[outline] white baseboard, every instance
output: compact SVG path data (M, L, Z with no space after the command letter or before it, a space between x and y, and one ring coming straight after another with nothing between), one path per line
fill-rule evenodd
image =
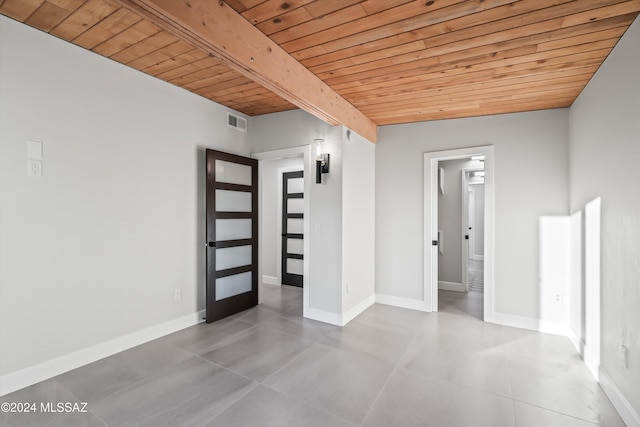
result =
M569 325L546 321L534 318L503 313L494 312L487 316L485 313L485 321L492 323L525 329L562 336L571 336Z
M310 307L309 307L303 312L303 317L327 323L338 326L342 326L342 315L338 313L330 312Z
M595 353L592 347L585 345L583 353L581 355L585 363L592 374L597 381L600 381L599 374L600 376L600 355Z
M264 275L262 277L262 282L263 284L276 285L282 285L279 282L278 278L276 277Z
M426 305L424 301L420 300L413 299L394 296L382 294L375 294L375 302L381 304L404 308L427 312L432 312L431 308Z
M74 352L0 377L0 396L2 396L96 361L120 352L202 322L205 314L204 310L157 325Z
M438 289L442 290L453 291L461 292L465 292L466 290L465 286L461 283L442 281L438 281Z
M600 376L600 361L599 356L592 348L585 344L585 343L571 327L568 327L569 338L574 347L585 363L587 367L597 381L600 381L599 374Z
M584 343L575 331L570 327L569 328L569 333L568 337L578 353L582 356L584 353L584 347L585 347Z
M376 296L372 294L364 300L343 314L342 319L342 327L348 323L368 308L376 302Z
M600 384L605 393L625 423L629 427L640 427L640 416L606 372L600 367L599 372Z
M568 337L575 348L577 352L581 357L594 378L599 382L599 359L589 347L585 343L570 326L568 329Z

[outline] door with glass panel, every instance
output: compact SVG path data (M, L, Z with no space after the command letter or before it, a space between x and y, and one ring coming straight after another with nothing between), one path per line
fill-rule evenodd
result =
M304 201L304 186L303 171L283 173L282 194L282 263L281 267L282 275L282 284L302 287L303 283L303 243L304 219L303 215Z
M212 150L206 150L206 237L207 241L206 318L207 324L249 308L258 304L258 164L256 160Z

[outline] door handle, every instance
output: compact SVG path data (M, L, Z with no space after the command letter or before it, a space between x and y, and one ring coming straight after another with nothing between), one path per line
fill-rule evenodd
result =
M465 240L469 240L469 235L465 235Z
M436 240L432 240L432 246L438 246L438 241Z
M212 247L216 247L216 242L214 241L209 241L209 242L205 244L205 246Z

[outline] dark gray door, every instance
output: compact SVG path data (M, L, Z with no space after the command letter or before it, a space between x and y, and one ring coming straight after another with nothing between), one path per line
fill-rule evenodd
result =
M206 234L207 244L206 322L209 323L255 306L258 302L258 165L257 160L212 150L206 150Z
M283 173L282 194L282 264L281 268L282 274L282 284L303 287L303 282L303 230L304 219L303 214L303 200L304 196L303 191L303 171Z

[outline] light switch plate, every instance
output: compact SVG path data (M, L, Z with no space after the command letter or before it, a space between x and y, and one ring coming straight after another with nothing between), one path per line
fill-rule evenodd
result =
M27 158L34 160L43 160L43 143L39 141L33 141L29 140L27 143Z

